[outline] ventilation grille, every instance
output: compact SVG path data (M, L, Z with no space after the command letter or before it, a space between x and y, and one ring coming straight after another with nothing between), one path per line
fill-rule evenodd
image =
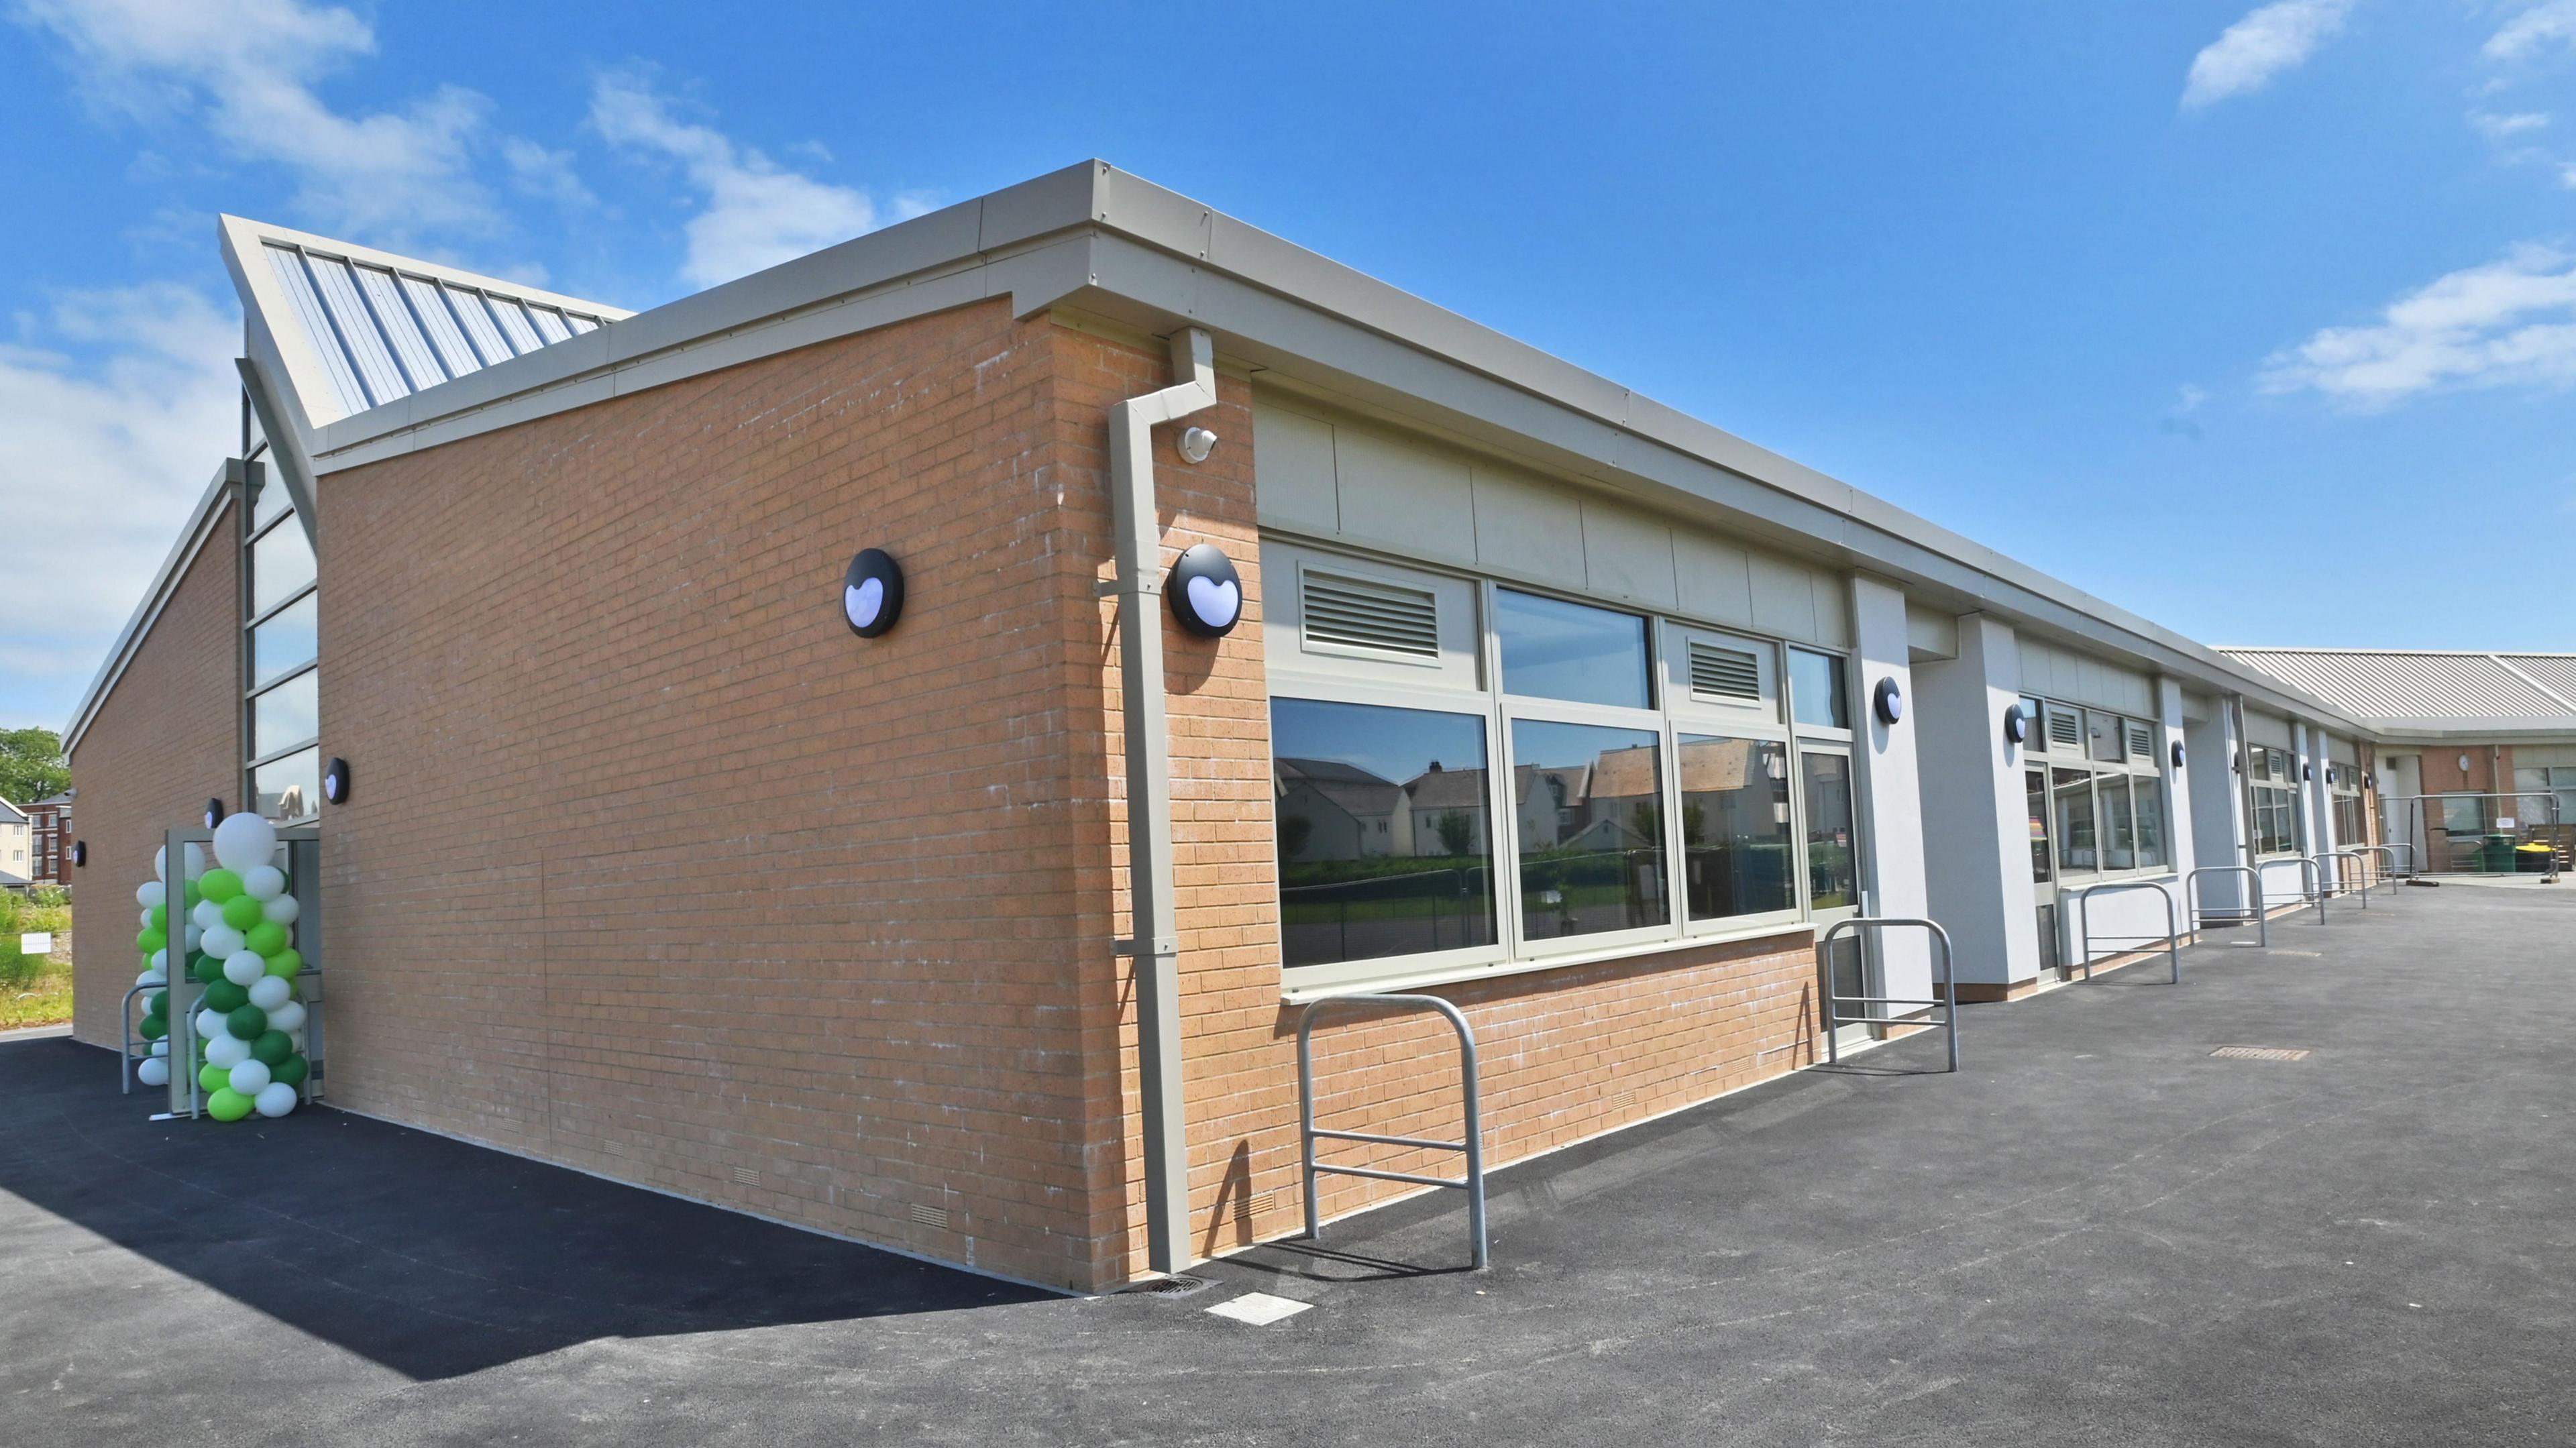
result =
M2149 758L2153 753L2153 744L2150 725L2131 720L2128 725L2128 752L2132 757Z
M2303 1060L2310 1054L2309 1049L2244 1046L2226 1046L2214 1050L2211 1055L2218 1058L2284 1062Z
M760 1170L738 1166L731 1168L731 1177L735 1183L748 1186L757 1187L762 1184L762 1175Z
M2082 741L2082 731L2080 719L2073 711L2051 708L2048 712L2048 733L2054 745L2069 748L2080 748Z
M1434 595L1427 591L1309 572L1303 576L1301 587L1303 638L1306 644L1359 649L1417 659L1436 659L1439 653L1437 604Z
M950 1223L949 1214L946 1209L913 1203L909 1208L909 1218L915 1225L942 1230L946 1230Z
M1690 687L1694 696L1740 702L1758 702L1760 698L1760 674L1757 659L1749 653L1694 641L1689 644Z

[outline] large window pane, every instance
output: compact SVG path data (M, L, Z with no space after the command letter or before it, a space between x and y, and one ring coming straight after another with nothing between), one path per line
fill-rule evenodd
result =
M315 581L315 559L299 522L289 521L272 528L251 544L253 614L262 613Z
M2091 775L2084 770L2058 769L2053 771L2060 870L2065 873L2092 873L2100 869Z
M1851 763L1844 755L1811 751L1800 754L1805 799L1810 908L1821 911L1852 908L1858 903Z
M2050 815L2047 771L2034 769L2025 772L2025 788L2030 848L2034 883L2046 884L2052 877L2051 860Z
M2140 777L2132 780L2135 805L2136 835L2136 866L2143 869L2161 869L2167 866L2165 799L2160 780Z
M1843 729L1850 727L1842 661L1829 655L1794 648L1789 651L1789 669L1794 715L1799 724Z
M1550 939L1664 924L1670 919L1666 893L1658 737L1649 731L1514 719L1511 726L1514 764L1513 794L1520 845L1524 936L1530 939Z
M262 816L277 822L290 822L311 817L318 811L320 770L318 749L308 749L258 767L254 774L255 810Z
M2125 758L2124 725L2121 716L2088 709L2084 715L2087 731L2087 756L2093 760L2110 763L2119 763Z
M265 478L252 506L252 525L256 528L283 514L292 501L273 461L265 466Z
M2096 778L2104 865L2105 870L2122 871L2136 868L2135 830L2129 777L2120 775L2103 775Z
M1638 616L1506 590L1497 591L1496 628L1501 647L1503 686L1506 693L1642 709L1651 705L1645 619Z
M256 696L253 701L253 755L263 756L294 744L310 740L318 736L318 671L307 671Z
M1300 966L1493 944L1496 939L1484 726L1477 716L1280 698L1271 705L1284 963Z
M253 632L254 678L264 681L315 659L318 647L318 614L315 596L307 596L257 626Z
M1791 800L1786 746L1777 742L1685 735L1678 741L1687 907L1691 919L1700 920L1787 910L1795 907Z

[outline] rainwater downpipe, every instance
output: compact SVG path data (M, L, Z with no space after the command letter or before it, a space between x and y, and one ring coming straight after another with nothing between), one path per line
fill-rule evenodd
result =
M1156 1272L1176 1273L1189 1263L1189 1203L1172 844L1169 731L1160 600L1165 580L1154 480L1152 430L1214 406L1217 400L1211 338L1192 327L1170 338L1175 385L1113 404L1108 410L1125 749L1129 869L1133 938L1118 942L1119 952L1134 957L1149 1264Z

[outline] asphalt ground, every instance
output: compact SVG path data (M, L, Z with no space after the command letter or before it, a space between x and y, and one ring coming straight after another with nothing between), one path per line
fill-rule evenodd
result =
M2565 1036L2576 963L2576 882L2560 890L2400 889L2275 923L2268 951L2217 940L2187 953L2181 988L2155 963L1964 1015L1964 1072L1943 1074L1936 1040L1907 1040L1495 1174L1491 1270L1470 1273L1457 1194L1436 1193L1195 1270L1199 1290L1074 1300L917 1262L324 1109L240 1127L147 1122L147 1098L116 1095L112 1057L56 1038L0 1043L0 1444L49 1445L1123 1443L2451 1445L2576 1443L2576 1087ZM1266 1326L1213 1314L1257 1292L1308 1306ZM2298 1061L2213 1057L2227 1045L2307 1050Z

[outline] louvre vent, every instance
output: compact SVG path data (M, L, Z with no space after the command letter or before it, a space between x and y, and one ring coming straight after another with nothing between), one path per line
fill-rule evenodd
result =
M1690 687L1694 696L1735 701L1758 701L1760 697L1759 663L1753 654L1694 641L1689 644Z
M1359 649L1421 659L1435 659L1439 653L1437 604L1432 592L1310 572L1301 578L1303 635L1305 644Z
M762 1173L757 1169L736 1166L731 1169L732 1180L738 1184L756 1187L762 1185Z
M2054 745L2070 748L2079 748L2082 742L2081 721L2074 711L2051 708L2048 713L2048 733Z
M2153 751L2152 733L2148 724L2130 720L2128 724L2128 752L2132 757L2145 758L2152 757Z
M944 1230L950 1226L949 1214L945 1209L916 1203L909 1206L909 1218L915 1225Z

